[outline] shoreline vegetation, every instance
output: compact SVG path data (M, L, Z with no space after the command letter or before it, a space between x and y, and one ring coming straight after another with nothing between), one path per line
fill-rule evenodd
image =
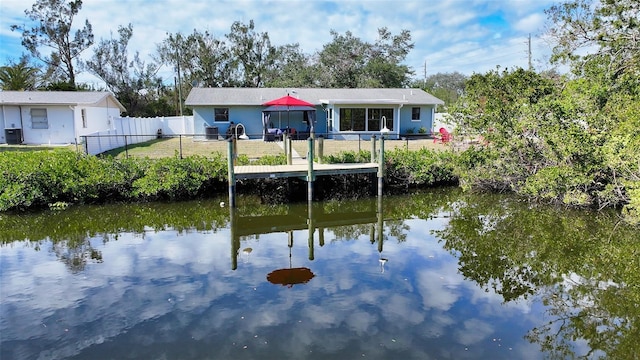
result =
M227 192L227 166L226 155L215 151L208 155L193 155L181 158L177 156L153 159L147 158L122 158L89 156L66 149L27 151L0 151L0 212L15 212L46 209L62 210L73 204L99 204L121 202L176 201L220 196ZM460 151L427 149L409 150L398 148L385 151L385 194L406 193L417 189L444 185L457 186L468 191L482 191L513 192L530 200L586 208L618 208L625 219L632 224L639 225L638 212L629 201L622 197L606 206L598 206L594 203L565 201L577 192L567 184L565 192L551 199L547 196L535 196L515 187L489 186L482 177L473 179L469 176L491 157L491 147L481 146ZM306 200L306 182L296 179L261 179L238 182L238 193L259 195L264 203L282 203ZM354 199L373 196L375 183L366 175L324 176L317 179L317 200L342 199ZM371 158L368 150L346 151L324 157L324 161L332 163L366 162ZM237 164L283 164L287 162L283 155L266 155L252 161L246 155L239 155Z
M215 151L207 155L197 155L149 158L145 157L116 158L111 156L90 156L67 149L0 152L0 172L4 175L0 180L0 211L21 211L51 208L58 209L73 204L97 204L115 202L175 201L223 195L228 191L226 154ZM457 184L452 165L448 163L454 154L449 151L439 151L425 148L414 151L397 148L385 151L386 161L385 193L398 193L405 189L444 184L453 185ZM260 195L264 203L280 203L306 201L306 182L298 179L260 179L238 181L238 193ZM366 175L322 176L317 179L317 200L359 198L375 194L375 183ZM368 162L370 158L370 151L344 151L324 157L325 162L341 163ZM237 157L238 165L286 165L286 158L283 154L267 155L250 159L247 155L241 154Z

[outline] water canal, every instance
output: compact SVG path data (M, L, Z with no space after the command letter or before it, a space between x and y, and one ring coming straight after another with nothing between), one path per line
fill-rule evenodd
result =
M640 318L640 234L619 222L615 212L574 211L530 204L509 196L466 194L454 189L436 189L415 194L358 201L268 206L251 197L240 197L233 213L217 199L186 202L72 207L64 211L0 216L0 299L0 359L531 359L605 356L618 359L639 358Z

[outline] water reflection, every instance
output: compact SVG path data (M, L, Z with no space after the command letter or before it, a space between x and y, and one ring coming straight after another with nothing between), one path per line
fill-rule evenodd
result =
M87 207L29 215L1 215L0 220L0 283L2 306L0 310L0 359L63 358L90 359L113 358L231 358L238 359L327 358L476 358L531 359L605 355L619 359L637 358L640 295L639 242L637 231L616 223L615 213L577 213L546 207L536 207L505 196L481 196L446 190L369 201L321 203L309 206L265 206L250 198L239 199L240 208L232 214L218 206L219 200L169 204L146 204ZM315 276L303 285L275 286L267 280L268 273L286 268L307 268Z
M304 210L300 204L284 205L283 210L275 214L250 213L244 215L235 208L230 208L230 222L231 254L232 258L231 269L236 270L238 266L238 258L240 254L241 240L265 234L280 233L287 235L289 248L293 247L294 231L307 230L308 238L308 260L314 260L314 252L315 234L318 233L319 243L321 247L325 245L325 229L331 229L343 227L361 227L371 224L369 232L371 244L378 242L378 251L382 253L384 240L383 229L384 223L383 200L381 196L375 201L365 201L360 203L358 208L350 207L346 209L332 209L328 213L324 205L310 202ZM252 252L253 248L245 248L244 252Z

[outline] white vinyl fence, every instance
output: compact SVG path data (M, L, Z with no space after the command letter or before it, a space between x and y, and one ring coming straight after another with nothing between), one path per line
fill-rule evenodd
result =
M137 118L126 117L122 118L113 118L111 122L111 129L82 136L86 153L93 155L99 154L109 150L133 144L149 141L155 138L159 135L185 135L194 133L194 123L193 116L177 116L173 117Z

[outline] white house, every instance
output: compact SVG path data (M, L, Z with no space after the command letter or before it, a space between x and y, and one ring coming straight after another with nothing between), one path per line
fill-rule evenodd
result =
M193 88L184 103L194 110L194 132L204 134L207 129L215 127L217 132L224 133L232 122L242 124L250 138L259 138L274 130L293 127L298 133L305 131L306 123L311 119L316 134L339 139L380 134L382 129L392 138L397 138L406 133L417 132L421 129L428 131L432 128L437 105L445 103L420 89L404 88L366 88L348 89L313 88ZM287 94L312 105L303 109L267 106L263 104L287 95Z
M68 144L80 142L80 136L110 129L114 119L127 109L109 92L39 91L0 91L0 143L19 144Z

